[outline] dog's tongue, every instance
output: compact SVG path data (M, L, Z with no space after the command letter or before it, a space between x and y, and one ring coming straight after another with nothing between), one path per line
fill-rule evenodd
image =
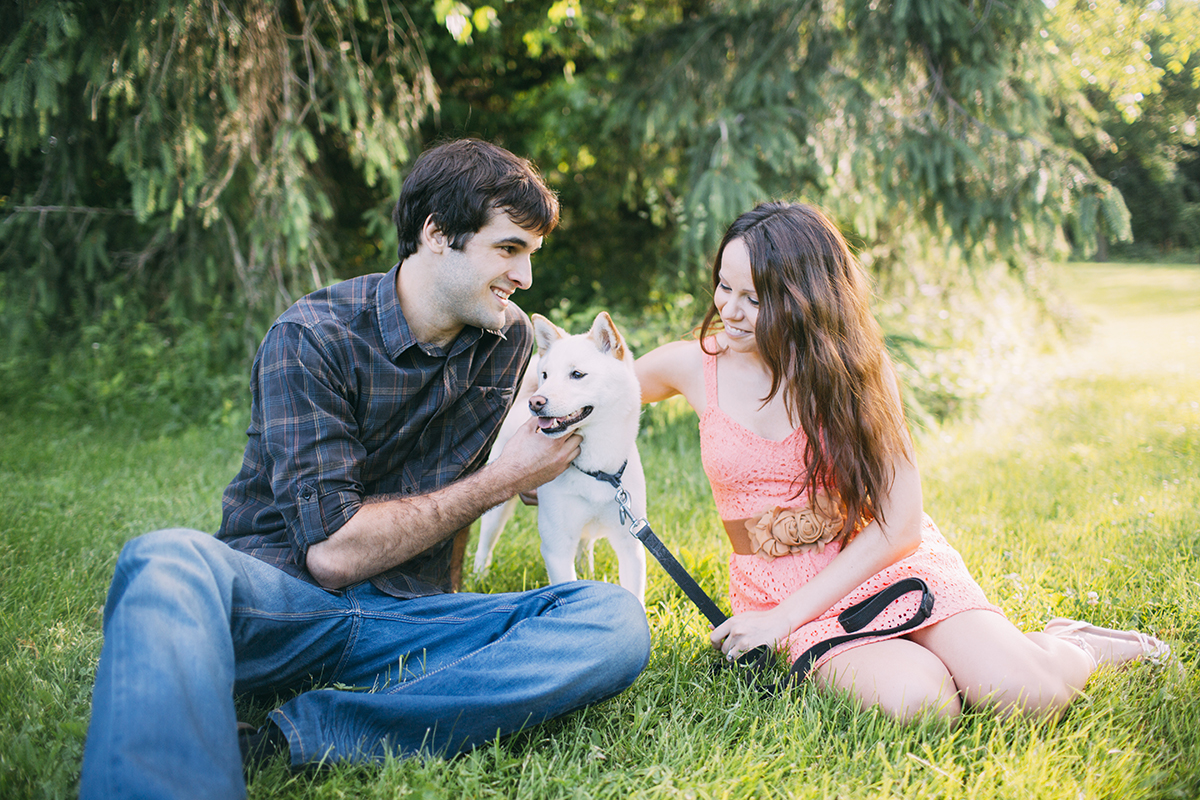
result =
M538 426L542 429L547 429L553 427L558 424L560 420L558 418L548 417L537 417L536 420Z

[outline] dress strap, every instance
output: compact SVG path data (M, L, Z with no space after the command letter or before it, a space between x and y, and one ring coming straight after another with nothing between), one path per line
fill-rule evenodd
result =
M717 357L703 350L705 344L715 344L715 340L711 337L702 341L701 348L705 389L706 409L713 409L718 408L717 395Z

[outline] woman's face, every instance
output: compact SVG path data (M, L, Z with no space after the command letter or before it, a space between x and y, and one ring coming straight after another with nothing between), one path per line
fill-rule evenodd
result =
M723 324L727 346L738 352L757 352L755 333L759 302L753 282L749 253L742 238L737 238L728 242L723 250L717 285L714 292L714 303Z

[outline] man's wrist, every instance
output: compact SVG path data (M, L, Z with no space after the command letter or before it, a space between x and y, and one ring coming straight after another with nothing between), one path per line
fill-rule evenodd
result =
M497 460L488 464L472 476L479 481L479 490L475 496L484 498L487 504L480 513L501 504L510 498L519 494L527 488L522 480L522 476L519 472L501 460Z

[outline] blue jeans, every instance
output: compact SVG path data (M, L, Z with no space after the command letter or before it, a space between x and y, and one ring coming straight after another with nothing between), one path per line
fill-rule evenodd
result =
M644 611L632 594L613 584L579 581L513 594L447 594L399 601L364 583L335 594L290 576L203 533L175 528L130 540L119 557L105 610L104 642L94 688L92 716L83 760L81 798L244 797L245 789L236 732L235 695L259 692L302 692L269 714L288 739L292 764L380 759L386 754L454 754L616 694L630 685L648 662L650 639ZM310 688L337 683L338 689Z

